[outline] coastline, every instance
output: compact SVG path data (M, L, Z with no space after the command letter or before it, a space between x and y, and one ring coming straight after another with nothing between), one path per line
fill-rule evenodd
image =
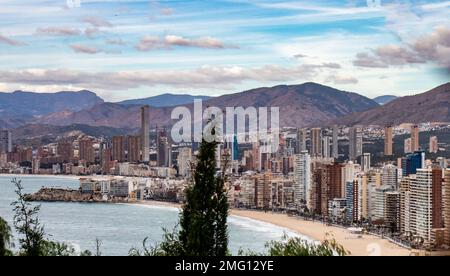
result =
M256 220L277 226L288 230L315 241L322 241L326 238L327 234L332 235L333 238L354 256L409 256L410 250L401 247L385 239L371 235L363 235L362 238L355 238L349 233L347 229L331 226L327 226L319 222L306 221L300 218L290 217L285 214L267 212L267 213L257 211L230 209L230 215L240 217ZM181 204L153 201L139 201L131 204L181 209Z
M71 175L61 175L41 174L0 174L0 177L4 177L19 178L17 179L24 178L50 178L69 179L78 180L83 177L79 176Z

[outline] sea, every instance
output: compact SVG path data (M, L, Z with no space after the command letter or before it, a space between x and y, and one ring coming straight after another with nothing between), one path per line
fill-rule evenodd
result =
M177 224L179 217L179 212L178 208L142 205L122 204L84 203L32 203L41 205L39 218L45 229L46 237L51 240L71 244L77 251L90 250L95 253L97 239L101 245L100 250L103 256L119 256L128 255L130 248L142 248L143 241L148 237L148 244L153 245L161 241L164 233L163 229L172 230ZM230 242L228 247L234 255L241 249L248 249L258 252L263 252L268 241L280 240L284 233L290 236L296 236L296 234L286 229L270 224L242 217L230 216L228 220ZM41 176L20 176L0 175L0 216L8 222L12 228L13 214L11 203L16 200L15 187L11 182L14 177L21 181L26 193L33 193L44 187L79 188L79 180L73 177ZM16 243L18 236L13 230Z

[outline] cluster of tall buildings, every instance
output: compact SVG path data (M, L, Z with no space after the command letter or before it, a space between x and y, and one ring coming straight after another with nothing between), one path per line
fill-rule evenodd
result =
M449 245L450 217L450 172L447 168L446 158L427 160L425 151L421 150L419 139L419 128L413 125L411 132L412 151L396 161L372 164L372 154L363 152L363 129L359 127L349 128L345 139L345 132L342 128L322 129L318 128L297 130L295 134L289 133L280 138L279 152L269 154L261 152L259 143L253 144L252 149L245 150L242 160L242 165L248 172L241 176L236 183L239 191L236 205L252 208L283 209L294 210L306 214L313 214L327 220L344 223L360 223L364 222L385 227L388 231L404 238L410 236L417 240L423 239L422 245L434 246ZM389 126L384 129L384 156L393 156L393 128ZM339 147L345 147L345 140L348 141L348 155ZM437 144L437 137L430 137L430 144ZM437 152L430 146L430 152Z
M427 154L421 146L419 127L411 124L410 135L405 141L404 154L396 160L390 157L399 157L399 150L394 148L394 136L398 130L391 126L374 130L384 138L384 146L373 160L373 152L364 152L366 139L372 130L360 126L346 127L286 129L279 134L277 151L270 151L266 141L238 145L236 135L231 140L217 146L216 157L217 171L225 170L229 177L228 189L234 189L232 202L239 207L294 211L345 224L362 222L385 227L392 233L422 241L424 245L450 245L450 171L445 157L436 157L439 152L438 137L430 136L428 153L436 160L425 159ZM144 105L141 109L141 130L138 135L116 136L108 139L83 136L74 141L62 141L36 149L13 146L11 132L0 130L0 168L8 161L31 167L32 173L44 172L82 174L106 174L143 177L160 177L180 180L183 187L173 187L180 192L191 175L195 164L198 145L194 143L177 145L173 144L165 128L157 126L153 145L150 139L149 107ZM386 157L384 162L378 160L380 156Z

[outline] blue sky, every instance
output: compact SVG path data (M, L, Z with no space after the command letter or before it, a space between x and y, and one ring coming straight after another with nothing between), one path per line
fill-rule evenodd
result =
M296 84L312 81L373 97L384 94L407 95L423 92L450 80L450 1L376 0L292 1L234 0L224 1L178 0L156 1L108 0L0 0L0 91L24 90L42 92L89 89L110 101L146 97L168 92L201 95L219 95L264 86L283 84Z

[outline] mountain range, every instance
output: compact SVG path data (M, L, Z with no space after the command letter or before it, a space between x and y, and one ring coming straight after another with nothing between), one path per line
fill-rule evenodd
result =
M84 90L79 92L66 91L54 93L37 93L21 91L16 91L12 93L4 93L0 92L0 127L13 127L24 124L36 118L56 112L60 112L64 110L68 112L79 111L104 103L104 100L91 91Z
M396 99L384 105L362 112L349 115L334 121L341 124L348 125L395 125L403 123L445 122L450 122L450 82L449 82L424 93L411 96L407 96Z
M212 98L204 102L202 106L213 106L221 108L230 107L280 107L280 125L298 127L318 125L324 122L356 112L361 112L379 106L376 102L358 94L342 91L315 83L307 83L300 85L285 85L255 89L239 93ZM103 103L81 111L64 111L37 118L33 123L56 125L84 124L93 126L126 127L139 127L140 120L139 105L127 105L112 103ZM152 125L170 125L175 122L171 120L171 113L174 107L151 107L150 112L150 121ZM193 104L185 104L189 109L193 110Z
M380 96L373 99L376 102L380 105L383 105L388 103L398 98L397 96L391 95L383 95L385 96Z
M450 122L450 82L425 93L396 99L381 105L374 100L355 93L343 91L315 83L306 83L299 85L281 85L273 87L264 87L238 93L211 98L207 97L199 97L204 100L203 107L216 106L220 108L231 107L280 107L280 125L294 127L309 127L335 124L350 125L360 124L365 125L380 125L406 123L437 122ZM197 96L166 94L159 96L142 99L130 100L117 103L108 103L92 92L84 90L79 92L36 93L19 91L12 93L0 93L0 127L17 128L28 124L39 125L64 126L81 125L97 127L121 128L131 129L140 127L140 106L145 103L150 105L150 118L151 126L160 125L169 126L175 122L170 118L174 106L184 106L192 110L193 106L192 102Z

